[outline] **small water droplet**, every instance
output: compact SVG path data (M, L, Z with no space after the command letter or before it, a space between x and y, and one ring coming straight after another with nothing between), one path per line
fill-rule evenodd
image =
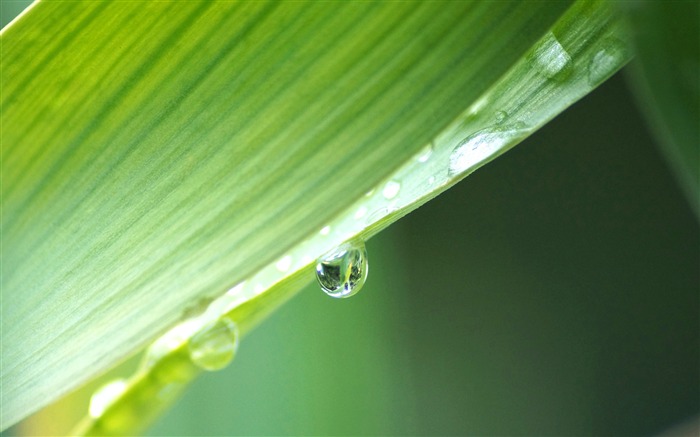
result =
M276 264L276 268L281 272L285 272L289 270L292 264L292 257L289 255L287 255L278 260Z
M363 285L367 277L368 271L368 263L366 250L363 241L344 244L320 259L316 267L316 277L323 291L328 295L335 298L344 298L349 297L357 293Z
M399 209L395 207L385 207L375 211L369 215L366 221L367 225L372 224L395 211Z
M360 219L365 216L368 210L367 209L365 206L361 206L356 212L354 216L355 219Z
M450 156L449 161L448 175L453 176L464 172L493 155L506 145L520 137L523 137L527 131L526 124L519 122L509 126L499 126L486 128L476 132L468 137L456 146Z
M238 346L238 330L236 324L227 319L222 318L204 327L189 340L189 352L191 361L199 367L205 370L212 371L221 369L227 366L233 359L236 353Z
M572 68L572 61L571 57L554 35L552 32L548 32L540 41L534 51L534 60L537 70L547 78L557 80L563 80L567 78L571 72Z
M370 190L366 193L365 194L366 197L370 197L374 194L375 190L374 188Z
M418 162L423 163L427 162L430 158L433 153L434 146L432 142L426 146L417 154L416 159Z
M503 111L497 111L495 114L495 120L497 124L500 124L504 122L508 116L507 112Z
M588 66L588 81L591 86L597 85L606 79L621 67L627 57L627 50L625 45L621 40L614 38L607 38L601 42L601 47L593 56Z
M383 189L382 193L385 198L389 200L395 198L398 194L402 185L397 181L391 180L386 183Z
M325 226L318 232L322 235L324 235L324 236L329 234L331 230L331 227L329 226Z
M243 281L230 289L227 291L227 295L234 296L234 297L239 295L242 291L243 290L246 283L246 281Z
M469 115L475 115L489 102L489 98L488 95L485 95L472 104L468 110Z
M109 406L113 404L127 389L127 381L123 379L117 379L104 385L94 392L90 400L89 407L89 415L94 418L99 418Z
M431 175L428 179L428 184L432 186L435 182L436 179L435 176Z

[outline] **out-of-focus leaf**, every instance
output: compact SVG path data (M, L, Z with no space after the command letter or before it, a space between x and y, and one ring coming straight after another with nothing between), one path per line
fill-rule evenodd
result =
M633 81L641 106L659 140L660 145L689 201L696 214L700 218L700 2L692 1L651 1L621 2L629 18L636 58L631 70Z

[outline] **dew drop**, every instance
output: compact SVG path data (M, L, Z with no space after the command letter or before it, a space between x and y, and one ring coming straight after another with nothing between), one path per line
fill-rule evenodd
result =
M278 260L276 264L276 268L281 272L285 272L289 270L292 264L292 257L289 255L287 255Z
M589 85L593 86L597 85L606 79L616 71L624 62L627 56L627 52L625 44L621 40L614 38L609 38L601 41L601 47L593 56L588 66L588 79Z
M320 259L316 267L316 277L323 291L328 295L335 298L344 298L349 297L357 293L361 288L366 280L368 272L368 263L366 250L363 241L344 244Z
M547 78L557 80L563 80L567 78L571 72L572 68L572 60L570 55L556 38L552 32L548 32L540 41L534 51L534 61L536 69Z
M238 348L238 330L236 324L227 319L223 318L211 323L195 334L189 341L189 352L191 361L199 367L205 370L212 371L219 370L227 366L233 359Z
M505 146L520 137L523 137L527 131L526 124L519 122L509 126L499 126L486 128L471 135L455 147L450 156L449 161L448 175L453 176L462 173L475 166L496 153Z
M367 211L367 207L363 206L361 206L356 212L354 215L355 220L356 219L360 219L366 215L368 210Z
M428 161L433 153L434 147L432 142L431 142L420 151L416 156L416 160L421 163L424 163Z
M468 111L469 115L476 115L485 105L489 103L489 99L488 95L485 95L471 105Z
M508 115L505 111L497 111L495 114L495 120L497 124L499 124L503 123L506 119Z
M385 207L375 211L369 215L366 221L368 225L372 224L378 221L384 217L399 209L395 207Z
M396 197L400 191L401 185L398 181L391 180L386 183L383 189L382 194L387 200L392 199Z
M127 381L123 379L116 379L104 385L94 392L90 400L89 407L89 415L94 418L99 418L109 406L113 404L127 389Z
M240 283L228 290L226 294L230 296L237 297L243 290L245 286L246 282L247 281L244 281Z
M320 234L325 236L329 234L331 230L331 227L329 226L324 226L319 232Z

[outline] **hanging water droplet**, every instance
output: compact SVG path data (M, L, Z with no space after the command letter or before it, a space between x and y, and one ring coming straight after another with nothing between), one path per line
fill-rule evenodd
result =
M400 190L401 186L400 182L391 180L386 183L383 189L382 194L388 200L392 199L397 196Z
M99 418L109 406L113 404L127 389L127 381L123 379L117 379L104 385L94 392L90 400L89 407L89 414L94 418Z
M571 72L572 68L572 61L571 57L554 35L552 32L548 32L540 41L535 49L533 54L535 66L538 71L547 78L557 80L563 80L567 78Z
M431 142L420 151L416 156L416 160L421 163L423 163L427 162L430 158L433 152L434 147L432 142Z
M601 42L601 47L593 56L588 66L588 81L591 86L597 85L606 79L621 67L627 57L627 50L625 45L621 40L614 38L607 38Z
M225 367L231 362L235 355L238 347L238 330L236 324L227 319L222 318L204 327L189 340L189 352L191 361L199 367L205 370L212 371L221 369Z
M366 250L363 241L344 244L320 259L316 267L316 277L323 291L330 296L336 298L344 298L349 297L357 293L363 285L367 277L368 271L368 263Z
M496 153L505 146L520 138L524 137L527 131L527 127L522 121L509 126L501 126L491 127L478 131L467 138L456 146L450 156L449 160L448 175L453 176L464 172L482 162Z

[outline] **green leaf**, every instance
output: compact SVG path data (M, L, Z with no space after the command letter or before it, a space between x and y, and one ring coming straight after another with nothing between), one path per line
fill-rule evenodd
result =
M2 33L2 287L3 395L2 428L6 427L143 348L159 334L221 295L204 313L207 318L232 318L244 333L313 277L314 260L348 239L367 238L513 146L619 69L628 59L618 22L605 3L580 1L571 6L564 2L466 2L384 3L40 2ZM158 387L140 382L182 353L182 343L158 356L157 364L136 377L104 421L112 421L122 407L138 404ZM133 430L142 425L125 421Z
M677 177L696 216L700 217L700 122L700 20L700 3L696 1L644 2L622 3L633 29L632 35L635 51L638 56L631 69L633 81L642 108L659 140L661 148Z

